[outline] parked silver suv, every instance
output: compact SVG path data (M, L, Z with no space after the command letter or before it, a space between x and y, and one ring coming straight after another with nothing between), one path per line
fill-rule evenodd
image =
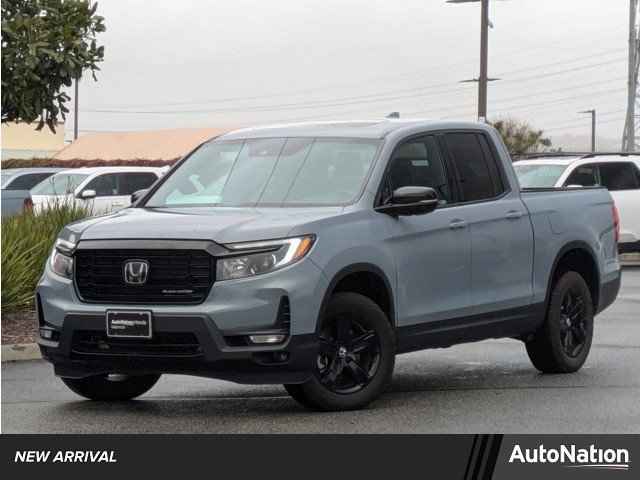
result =
M380 395L390 382L396 354L494 337L512 337L522 340L535 367L544 372L576 372L590 352L594 316L616 299L621 275L616 246L619 233L614 204L605 188L520 190L508 154L496 131L485 124L386 120L382 121L303 124L236 131L200 145L148 191L136 193L133 206L110 215L87 219L67 226L60 234L37 289L41 350L65 383L74 391L90 399L115 400L134 398L150 389L162 373L192 374L247 383L282 383L293 397L308 407L327 410L360 408Z

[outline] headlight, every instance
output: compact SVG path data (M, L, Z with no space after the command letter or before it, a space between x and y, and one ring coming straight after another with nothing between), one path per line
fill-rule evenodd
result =
M216 280L227 280L248 277L270 272L291 264L301 259L310 251L315 239L313 235L277 240L225 245L228 249L238 252L238 256L222 257L217 262L217 271Z
M60 239L58 239L55 244L51 257L50 264L53 272L65 278L71 279L73 274L73 258L70 256L76 244Z

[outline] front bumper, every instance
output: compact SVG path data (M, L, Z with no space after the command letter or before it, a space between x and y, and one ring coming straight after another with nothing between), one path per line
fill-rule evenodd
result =
M63 329L54 331L54 340L38 339L43 358L53 363L56 375L75 378L108 373L137 374L165 373L194 375L228 380L240 383L260 384L279 383L302 383L310 377L317 354L316 334L290 336L283 344L275 346L251 346L233 347L226 344L223 335L208 318L195 316L154 315L153 322L155 339L116 339L105 337L105 316L70 314L65 319ZM174 344L170 339L181 339ZM192 339L185 344L184 338Z
M196 375L254 384L281 383L302 383L309 378L316 362L316 324L327 283L325 276L312 261L304 260L285 269L253 278L214 283L206 300L199 305L145 305L92 304L79 301L72 282L54 274L47 263L36 292L39 326L54 331L50 339L39 338L43 357L53 363L57 375L67 377L81 377L105 373L142 374L147 373L167 373ZM151 310L153 318L153 339L147 342L142 341L110 345L106 338L106 310ZM290 319L286 332L289 336L283 343L275 345L255 345L230 342L230 337L254 334L266 334L282 328L279 318L283 298L290 303ZM172 339L191 335L190 347L165 345L166 349L159 348L166 338ZM82 339L93 342L91 348L79 348Z

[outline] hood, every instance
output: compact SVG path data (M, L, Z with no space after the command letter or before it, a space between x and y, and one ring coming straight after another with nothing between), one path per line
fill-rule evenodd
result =
M343 207L283 208L237 208L191 207L193 208L165 209L128 208L106 216L90 218L68 225L65 230L66 236L71 240L144 239L165 239L212 240L221 244L287 237L294 228L307 223L338 215L342 212Z

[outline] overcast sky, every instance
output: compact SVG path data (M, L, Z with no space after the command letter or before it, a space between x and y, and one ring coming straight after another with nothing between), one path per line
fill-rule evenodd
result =
M397 110L405 117L476 119L477 85L457 82L479 75L479 4L451 5L442 0L179 0L100 0L98 12L104 16L108 31L100 36L106 50L97 83L88 78L80 83L80 127L83 132L188 127L232 127L293 120L372 118ZM620 141L625 112L629 0L491 0L490 16L495 28L489 31L489 76L502 78L489 86L489 118L512 117L527 121L557 138L562 135L589 135L590 117L576 112L595 107L599 114L599 135ZM72 130L71 116L66 128Z

